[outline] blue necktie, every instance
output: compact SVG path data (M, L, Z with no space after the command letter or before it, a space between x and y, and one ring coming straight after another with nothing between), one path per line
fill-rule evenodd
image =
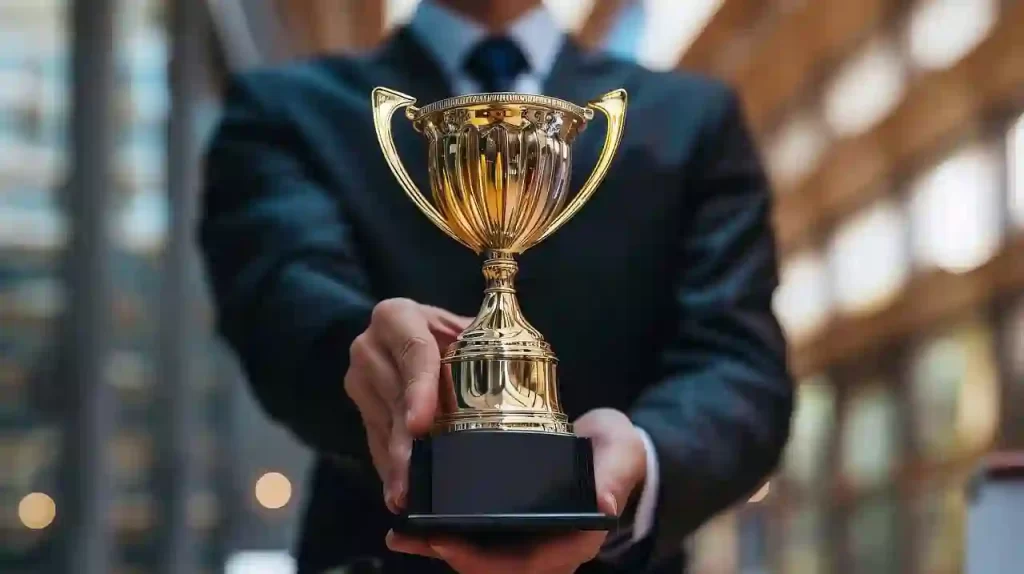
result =
M482 92L501 92L514 91L514 83L517 77L528 69L528 64L522 51L517 44L508 38L500 37L486 39L479 43L467 57L464 67L469 76L479 84Z

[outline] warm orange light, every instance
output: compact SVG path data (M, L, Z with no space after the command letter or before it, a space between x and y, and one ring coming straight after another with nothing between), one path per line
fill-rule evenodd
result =
M46 528L52 524L56 516L56 505L53 499L49 495L39 492L33 492L22 498L18 506L18 515L20 520L25 527L34 530L41 530Z
M753 503L757 503L763 501L768 495L770 491L770 483L766 482L749 500L748 502Z
M260 505L269 509L279 509L287 505L291 498L292 494L292 486L290 480L282 474L277 472L270 472L262 475L255 483L255 496Z

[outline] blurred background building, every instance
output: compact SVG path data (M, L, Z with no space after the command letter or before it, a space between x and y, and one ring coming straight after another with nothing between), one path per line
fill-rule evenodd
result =
M678 68L720 77L738 88L774 183L783 281L775 303L791 340L792 367L801 384L793 438L779 473L751 501L723 514L693 537L694 572L701 574L779 573L952 574L962 571L967 479L982 454L1024 445L1024 3L1006 0L551 0L552 11L586 45L662 70ZM342 53L371 48L415 10L416 0L0 0L0 571L6 573L286 573L310 455L256 408L232 359L211 333L211 316L193 244L199 150L217 114L218 88L225 73L327 51Z

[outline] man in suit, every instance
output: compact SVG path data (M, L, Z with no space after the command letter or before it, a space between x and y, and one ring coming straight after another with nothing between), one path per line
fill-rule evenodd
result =
M208 151L201 240L217 304L219 329L236 351L263 407L319 454L298 554L300 571L441 572L592 572L681 572L683 539L710 517L755 492L776 465L788 436L793 390L786 368L784 339L770 309L777 273L770 219L770 191L734 92L719 83L693 75L654 73L627 62L584 52L556 26L539 0L429 0L378 50L360 57L333 56L237 76L227 90L224 115ZM560 357L560 394L577 433L593 439L600 507L621 517L619 530L560 537L509 553L477 549L452 539L410 539L390 533L393 516L403 508L410 439L428 431L437 405L439 355L477 311L483 286L479 259L435 229L400 191L376 144L368 97L375 86L388 86L427 102L478 90L536 92L580 103L621 86L631 95L623 142L604 185L572 221L524 257L517 282L524 310ZM428 189L425 142L405 121L395 120L396 145L419 188ZM596 121L574 144L571 189L578 189L597 158L605 125Z

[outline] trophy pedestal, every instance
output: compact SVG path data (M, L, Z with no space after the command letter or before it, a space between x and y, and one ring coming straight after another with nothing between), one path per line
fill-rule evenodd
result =
M608 530L616 524L616 518L598 511L590 440L572 435L509 431L463 431L415 441L411 455L406 515L401 518L394 530L413 535L456 535L476 540L510 541L533 536L584 530Z

